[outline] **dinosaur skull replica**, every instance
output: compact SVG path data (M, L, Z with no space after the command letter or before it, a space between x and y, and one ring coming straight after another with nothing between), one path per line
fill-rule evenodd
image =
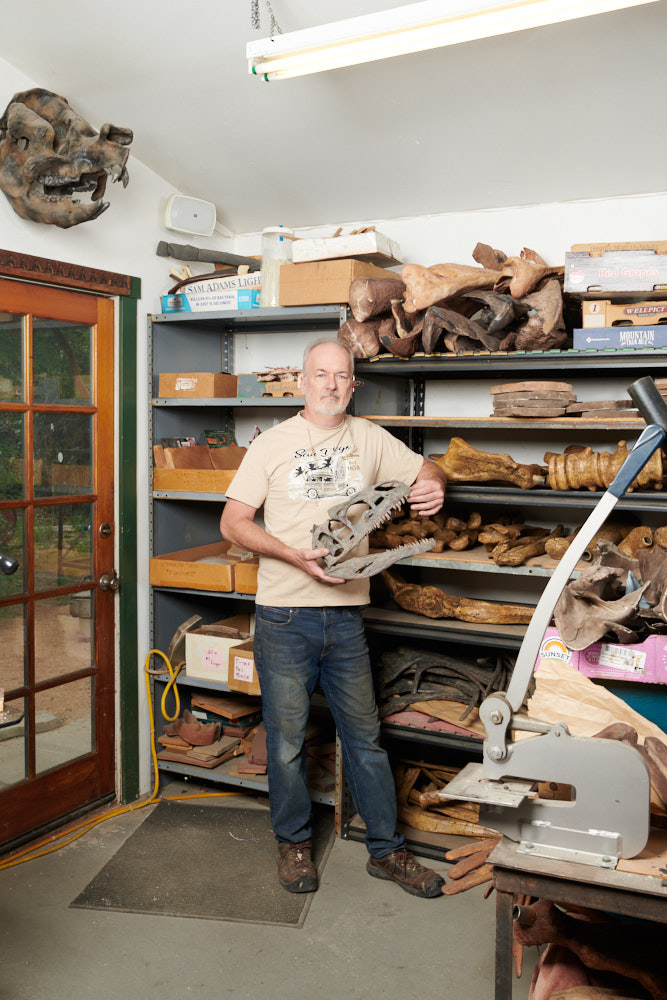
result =
M328 520L312 528L312 548L327 548L329 554L323 558L325 569L333 576L345 579L357 579L374 575L406 556L413 556L432 549L436 544L434 539L426 539L397 547L386 551L349 558L350 552L373 531L377 529L391 517L392 512L400 508L410 492L410 487L398 481L386 481L361 490L341 503L330 508L328 512Z
M133 134L130 129L104 124L98 133L80 116L72 110L65 98L37 87L14 95L0 120L0 186L19 217L66 228L97 218L109 207L109 202L102 201L108 177L127 186L129 179L126 166ZM83 202L73 195L89 192L91 201Z

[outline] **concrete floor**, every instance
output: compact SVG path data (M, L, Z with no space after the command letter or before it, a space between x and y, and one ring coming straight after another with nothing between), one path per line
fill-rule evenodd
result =
M470 1000L494 1000L494 895L484 902L482 886L452 897L423 900L412 897L395 885L369 877L365 871L366 851L362 843L336 840L302 928L72 909L68 906L148 814L146 809L107 820L73 844L50 855L0 873L0 1000L121 1000L131 997L183 1000L190 997L229 997L238 1000L312 1000L313 995L328 1000L414 1000L446 996ZM523 978L515 984L515 1000L525 1000L535 956L525 954ZM211 802L212 807L247 804L243 797ZM444 872L445 863L426 862ZM258 799L256 808L267 808L265 798Z

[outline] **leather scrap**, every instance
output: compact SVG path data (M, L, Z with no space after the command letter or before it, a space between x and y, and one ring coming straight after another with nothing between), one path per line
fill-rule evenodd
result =
M214 743L220 736L221 727L219 723L204 723L197 719L187 708L180 717L172 723L174 733L194 746L205 746ZM171 735L166 728L167 735Z

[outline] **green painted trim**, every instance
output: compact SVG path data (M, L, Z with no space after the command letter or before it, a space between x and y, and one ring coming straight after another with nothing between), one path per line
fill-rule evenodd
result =
M118 484L119 517L118 536L118 571L121 582L119 593L119 623L120 665L119 670L120 714L119 722L120 742L120 799L124 804L136 800L139 794L139 688L137 674L138 652L137 603L137 493L136 474L137 452L136 442L137 424L136 410L137 404L136 354L137 348L137 300L141 295L140 279L132 277L131 282L131 297L118 297L119 311L119 373Z

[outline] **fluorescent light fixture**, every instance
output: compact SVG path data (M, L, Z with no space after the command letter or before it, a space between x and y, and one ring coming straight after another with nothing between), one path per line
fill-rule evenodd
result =
M250 72L270 81L309 74L521 30L652 3L659 0L528 0L422 0L388 10L249 42L245 48Z

